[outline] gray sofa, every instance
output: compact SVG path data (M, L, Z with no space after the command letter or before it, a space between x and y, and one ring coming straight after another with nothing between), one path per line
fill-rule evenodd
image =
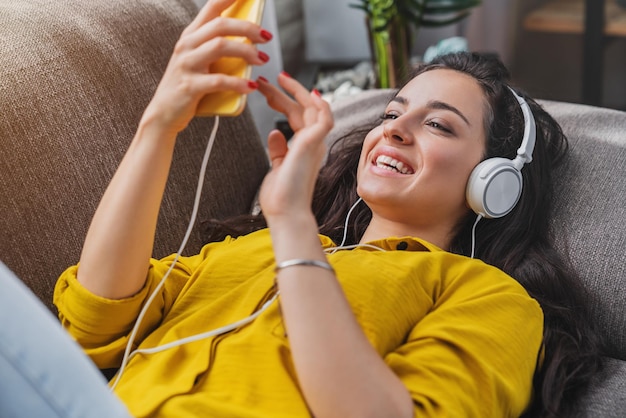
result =
M193 0L14 0L0 4L0 259L28 285L51 310L52 287L61 271L78 260L82 242L95 207L135 131L136 125L159 80L178 35L197 12ZM585 283L600 300L589 320L599 323L607 343L607 367L598 377L589 393L578 402L581 417L625 417L626 413L626 233L624 197L626 193L626 113L565 103L544 102L546 109L560 121L571 140L571 157L559 176L560 189L555 227L564 250L568 250ZM237 118L223 119L206 178L199 220L248 212L268 165L265 152L248 111ZM201 158L213 120L198 119L180 136L158 226L155 256L163 256L179 247L190 215ZM333 104L338 122L331 139L378 114L390 92L369 90L360 96ZM198 250L202 244L198 224L186 250L190 253Z

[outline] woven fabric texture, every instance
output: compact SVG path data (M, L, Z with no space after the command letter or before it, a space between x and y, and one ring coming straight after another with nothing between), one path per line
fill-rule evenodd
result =
M626 260L623 255L626 244L626 206L623 201L626 194L626 113L602 108L555 102L544 102L545 107L561 124L570 142L570 157L557 173L557 197L555 203L555 230L563 251L568 253L575 267L596 299L592 307L592 320L599 324L607 344L608 354L626 361Z
M154 92L178 37L198 11L192 0L13 0L0 3L0 108L0 257L50 308L53 285L62 270L77 262L90 219L108 183L133 136L142 113ZM207 175L199 220L247 212L268 166L263 147L248 111L239 117L222 120ZM190 217L201 160L213 122L211 118L201 118L194 121L179 139L159 221L155 250L156 257L177 251ZM188 245L188 252L198 251L202 242L197 227Z

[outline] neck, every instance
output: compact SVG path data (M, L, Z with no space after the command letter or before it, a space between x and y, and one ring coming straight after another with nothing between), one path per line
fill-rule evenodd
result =
M410 225L373 216L360 242L364 243L393 236L401 237L402 236L411 236L425 240L443 249L449 248L452 228L447 225L438 225L434 226L426 225L422 226Z

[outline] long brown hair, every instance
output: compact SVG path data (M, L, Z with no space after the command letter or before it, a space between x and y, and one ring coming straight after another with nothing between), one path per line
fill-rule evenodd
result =
M562 255L556 250L550 222L553 196L553 170L565 157L568 147L567 139L556 121L536 102L519 91L528 103L536 121L537 133L533 161L522 169L524 187L520 200L514 209L503 218L484 220L478 223L475 234L476 244L475 257L496 266L520 282L534 299L539 302L544 312L544 358L535 373L533 399L524 417L568 417L575 401L601 366L601 343L593 325L588 320L589 297L576 274ZM484 159L495 156L513 158L521 141L524 124L523 116L516 100L508 89L509 73L499 60L474 53L457 53L438 57L432 62L417 68L410 77L438 68L447 68L470 75L479 83L489 104L486 120L487 144ZM356 200L356 174L362 143L367 132L381 121L373 121L372 125L354 132L332 145L326 164L319 173L312 206L321 233L340 243L346 215ZM266 226L261 215L211 222L208 240L222 239L226 235L240 235ZM471 231L476 215L468 209L468 214L459 222L449 251L469 256L471 251ZM347 231L347 243L358 243L371 218L371 211L362 203L354 209Z

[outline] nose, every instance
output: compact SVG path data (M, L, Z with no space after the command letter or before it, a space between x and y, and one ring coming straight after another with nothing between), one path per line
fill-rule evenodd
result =
M391 142L394 142L404 144L410 144L414 142L413 134L408 128L406 123L398 118L386 122L383 126L383 134L384 138Z

